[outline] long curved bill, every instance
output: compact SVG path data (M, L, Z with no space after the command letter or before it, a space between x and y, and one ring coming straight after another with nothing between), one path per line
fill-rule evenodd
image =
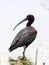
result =
M13 30L14 31L17 26L23 22L27 20L27 18L24 19L15 26Z

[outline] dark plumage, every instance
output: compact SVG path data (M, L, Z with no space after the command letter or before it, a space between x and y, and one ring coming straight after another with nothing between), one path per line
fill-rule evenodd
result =
M14 39L9 49L10 52L19 47L20 47L24 46L24 50L23 54L24 56L25 50L28 46L29 45L35 40L37 34L37 30L33 27L31 25L34 21L34 16L32 15L28 15L26 18L16 25L14 29L21 23L26 20L28 20L28 22L26 26L26 28L25 28L18 32L18 33Z

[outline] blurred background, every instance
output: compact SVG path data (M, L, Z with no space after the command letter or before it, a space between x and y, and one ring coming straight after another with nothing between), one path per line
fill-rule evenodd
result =
M1 65L9 65L8 62L8 60L9 56L15 59L19 56L21 56L23 51L23 47L21 48L19 48L10 53L8 49L9 48L11 43L15 36L18 32L20 30L26 27L26 25L27 21L18 26L14 32L13 30L14 26L19 22L25 18L28 14L31 14L35 16L35 20L33 24L32 23L33 28L34 26L36 30L37 28L38 34L35 41L26 49L26 54L25 52L26 57L28 57L31 61L35 62L35 58L36 48L38 48L38 57L37 61L38 61L38 65L40 64L41 65L42 65L43 62L47 63L45 64L48 65L49 63L49 28L48 30L49 26L49 21L48 23L49 19L49 0L20 0L22 1L18 0L0 0L0 57Z

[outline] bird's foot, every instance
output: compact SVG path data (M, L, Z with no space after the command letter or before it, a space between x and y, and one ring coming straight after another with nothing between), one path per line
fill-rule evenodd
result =
M24 56L21 58L24 60L26 60L26 57Z

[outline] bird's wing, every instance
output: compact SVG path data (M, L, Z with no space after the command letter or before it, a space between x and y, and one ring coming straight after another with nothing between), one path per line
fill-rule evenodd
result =
M23 29L20 31L19 32L15 37L11 44L11 46L12 46L18 43L19 40L23 31Z
M15 45L15 43L17 43L19 39L20 38L17 38L15 37L11 44L11 46Z

